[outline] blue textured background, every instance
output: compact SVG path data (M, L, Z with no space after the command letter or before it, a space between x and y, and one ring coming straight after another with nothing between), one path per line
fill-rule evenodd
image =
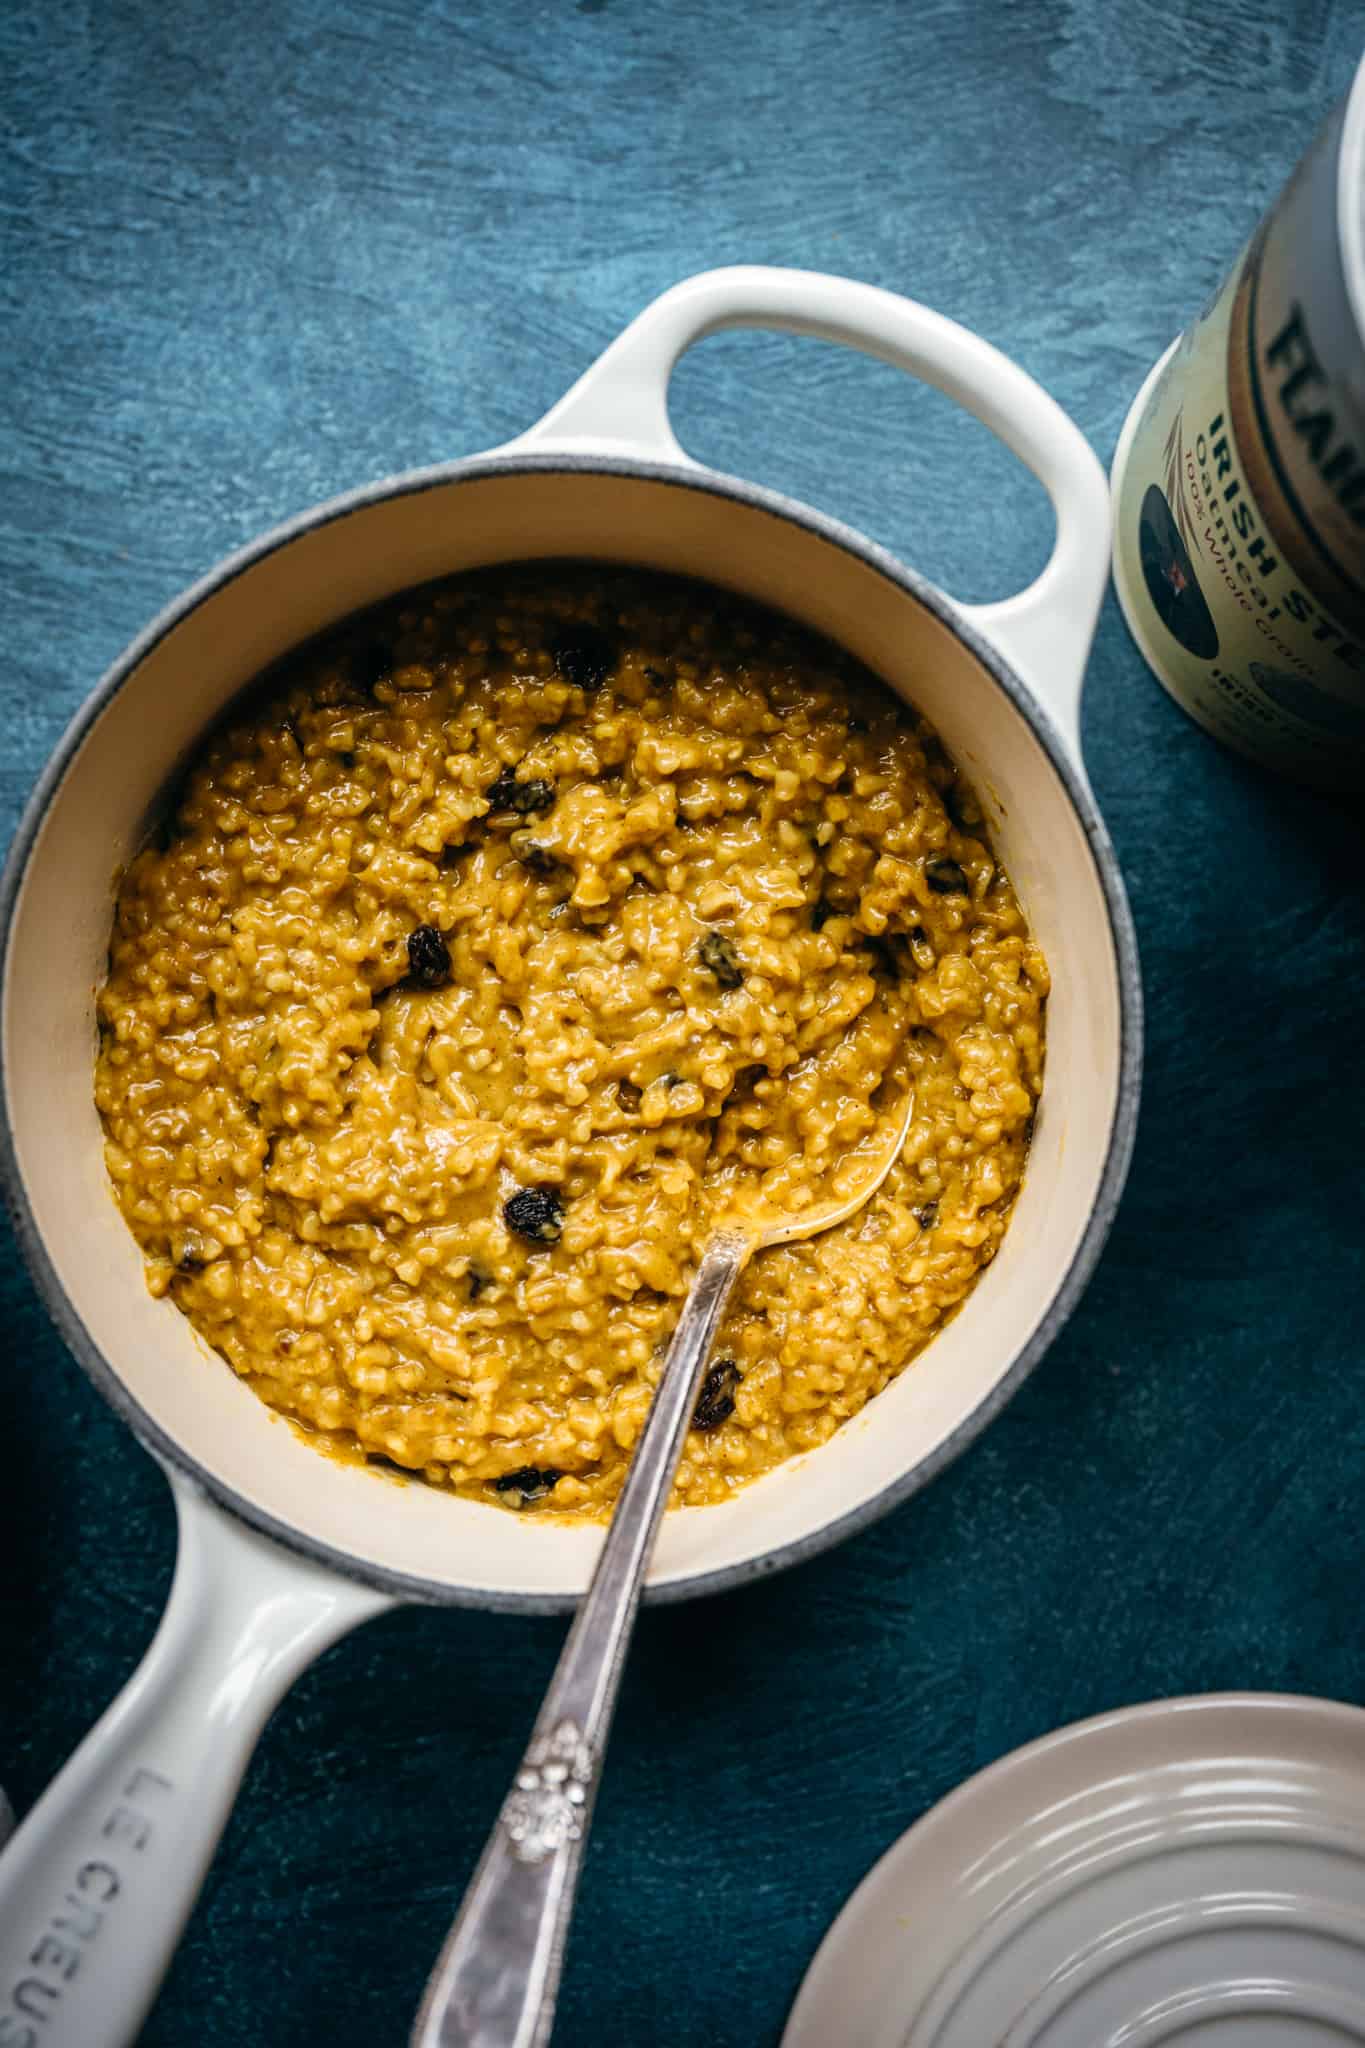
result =
M1140 375L1213 285L1354 67L1365 37L1361 5L1007 0L710 0L358 5L352 0L181 0L174 6L11 0L0 10L0 407L0 825L5 833L66 716L137 628L190 578L270 522L374 475L475 450L529 423L650 296L690 270L741 259L824 267L919 295L1009 350L1071 409L1106 459ZM764 1588L645 1618L628 1679L573 1940L557 2044L772 2044L813 1947L850 1887L898 1832L965 1774L1062 1721L1152 1694L1235 1685L1365 1697L1360 1064L1365 953L1360 806L1314 802L1224 756L1152 684L1108 603L1085 705L1088 759L1129 879L1144 954L1151 1046L1137 1162L1111 1244L1079 1314L1019 1399L949 1475L875 1531ZM553 1623L410 1611L361 1631L306 1676L273 1720L145 2041L152 2048L287 2048L324 2024L332 2048L396 2048L528 1726L562 1631ZM0 1777L26 1807L133 1664L153 1629L172 1566L173 1526L164 1483L69 1362L5 1236L0 1255ZM1005 594L1041 564L1050 532L1043 495L977 425L889 370L815 344L745 335L703 344L676 378L676 421L693 451L843 515L967 598Z

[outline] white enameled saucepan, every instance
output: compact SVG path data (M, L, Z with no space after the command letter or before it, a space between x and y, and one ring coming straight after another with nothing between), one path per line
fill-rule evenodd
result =
M231 558L162 613L107 675L67 729L21 823L0 891L0 1156L20 1236L38 1286L85 1371L167 1471L179 1508L181 1548L168 1611L143 1664L0 1855L0 2048L99 2048L134 2037L197 1890L258 1731L289 1682L331 1640L394 1601L448 1602L532 1611L569 1608L587 1587L601 1533L514 1514L321 1459L198 1343L174 1304L147 1294L138 1250L110 1196L92 1090L93 994L106 964L113 877L143 837L168 778L237 691L285 651L354 610L449 572L527 558L594 557L704 578L789 613L840 642L927 714L978 788L1001 852L1052 968L1047 1070L1027 1179L999 1257L924 1356L818 1452L774 1471L725 1505L668 1515L648 1579L651 1596L668 1600L733 1586L813 1554L899 1503L958 1453L1009 1398L1073 1308L1111 1222L1129 1160L1140 1078L1140 986L1132 928L1118 871L1080 759L1078 700L1109 563L1108 493L1100 466L1076 426L1028 376L985 342L915 303L869 286L804 272L739 267L690 278L649 306L541 422L514 442L473 459L389 480L312 510ZM1057 518L1053 556L1033 586L1000 604L961 606L854 532L789 499L696 464L673 437L666 407L671 369L687 346L719 329L785 329L847 344L930 380L984 420L1045 483Z

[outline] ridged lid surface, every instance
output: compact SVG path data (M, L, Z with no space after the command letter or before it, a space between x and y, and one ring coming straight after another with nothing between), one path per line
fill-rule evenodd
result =
M1365 1712L1331 1703L1277 1696L1221 1695L1149 1705L1068 1728L1001 1761L946 1798L892 1848L854 1894L822 1944L788 2023L785 2048L1132 2048L1365 2048Z

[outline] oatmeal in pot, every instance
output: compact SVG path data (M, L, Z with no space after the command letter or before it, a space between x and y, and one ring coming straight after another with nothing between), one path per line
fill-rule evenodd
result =
M865 1212L812 1241L758 1253L738 1285L676 1480L677 1503L707 1504L828 1437L916 1357L997 1252L1021 1179L1042 1070L1047 969L967 787L926 725L850 657L783 620L706 587L592 565L539 565L460 578L411 594L291 658L204 748L161 831L122 876L100 1013L96 1092L113 1184L149 1276L262 1399L334 1450L385 1461L464 1494L541 1513L602 1516L615 1498L703 1239L722 1204L773 1182L812 1200L838 1160L890 1127L913 1086L914 1120L900 1162Z

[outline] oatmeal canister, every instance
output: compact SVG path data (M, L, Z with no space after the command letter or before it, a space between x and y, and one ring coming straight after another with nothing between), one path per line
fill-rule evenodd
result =
M1239 751L1296 779L1326 787L1365 787L1365 67L1363 62L1349 94L1327 123L1212 302L1155 368L1132 408L1115 456L1115 583L1125 616L1142 653L1165 688L1211 733Z

